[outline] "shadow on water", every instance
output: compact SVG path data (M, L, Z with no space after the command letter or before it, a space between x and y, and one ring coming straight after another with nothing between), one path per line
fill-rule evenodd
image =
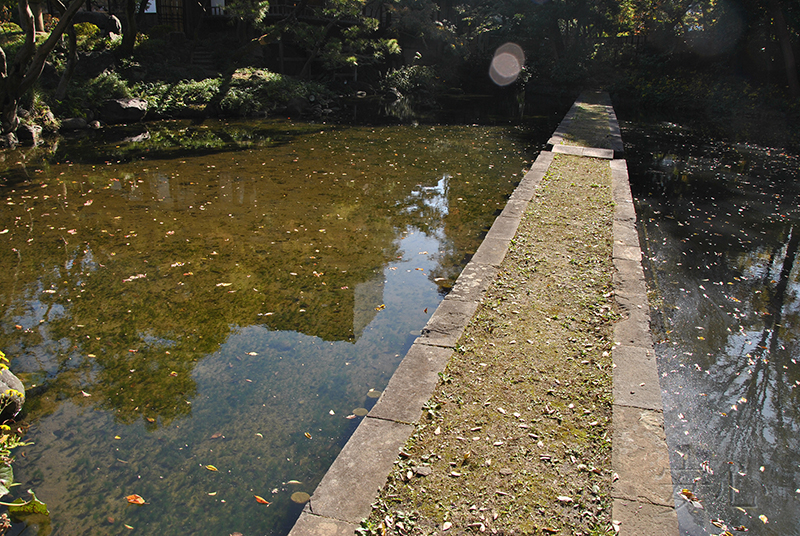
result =
M626 143L651 302L673 480L682 534L697 535L747 529L754 535L800 535L800 363L800 263L797 256L800 243L800 161L796 155L757 146L732 145L696 136L676 125L626 126L622 135ZM680 495L687 488L702 500L703 509L697 508Z
M295 492L311 492L446 293L535 155L526 140L536 136L504 127L419 126L330 128L259 122L256 131L296 133L275 144L276 135L245 137L246 125L221 124L234 144L212 150L141 153L139 147L103 156L64 141L53 157L30 152L4 152L9 171L0 185L4 207L0 221L0 304L0 346L30 391L24 414L30 444L15 465L15 477L50 506L52 534L110 534L129 529L161 534L286 534L303 506L291 500ZM179 124L161 139L187 138L188 126ZM127 495L140 494L148 504L138 506L125 501ZM242 145L240 139L274 140ZM26 526L18 524L11 533L22 534Z

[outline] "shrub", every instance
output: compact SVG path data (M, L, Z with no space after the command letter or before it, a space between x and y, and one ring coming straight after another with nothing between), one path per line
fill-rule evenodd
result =
M140 96L148 101L148 107L150 112L156 115L169 116L174 115L179 112L182 108L189 107L197 108L204 107L216 97L222 83L221 79L211 78L198 81L190 80L185 80L175 83L158 82L142 84L136 87L136 91Z
M403 94L409 94L423 90L438 89L439 83L434 67L422 65L409 65L388 72L382 80L381 85L384 90L393 87Z
M112 98L127 98L132 96L133 94L127 83L114 72L108 72L90 80L71 81L64 101L51 104L53 109L59 117L85 116L87 110L95 110L104 100Z

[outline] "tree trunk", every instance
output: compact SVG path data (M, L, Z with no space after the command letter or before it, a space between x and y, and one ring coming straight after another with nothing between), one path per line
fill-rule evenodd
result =
M27 0L19 0L18 6L20 15L21 26L26 28L25 41L9 66L5 53L0 46L0 129L0 136L8 143L14 143L14 133L19 123L17 112L20 98L32 87L41 74L45 61L66 30L72 23L72 18L85 0L73 0L64 10L56 26L45 41L37 47L35 41L35 29L32 11Z
M800 98L800 80L798 80L798 73L790 36L780 3L776 0L770 0L769 5L772 16L776 34L780 42L787 78L790 96L794 99Z
M137 18L136 0L126 0L125 5L125 11L126 25L124 29L122 42L120 48L120 52L123 57L128 57L132 55L138 33Z
M75 67L77 63L77 43L75 30L73 25L70 25L66 31L68 38L68 57L65 69L59 81L59 83L54 96L56 100L60 101L64 99L66 95L66 90L70 80L74 72Z

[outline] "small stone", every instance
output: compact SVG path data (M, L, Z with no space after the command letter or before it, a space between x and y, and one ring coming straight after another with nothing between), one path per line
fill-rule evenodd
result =
M414 471L417 476L429 476L433 471L432 467L422 465L424 466L418 466L414 468Z

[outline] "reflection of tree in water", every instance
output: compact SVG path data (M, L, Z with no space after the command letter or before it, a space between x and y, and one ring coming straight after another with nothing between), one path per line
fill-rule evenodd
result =
M299 512L283 482L297 479L309 493L358 421L345 418L355 408L365 406L368 388L381 388L440 298L429 280L443 288L456 274L511 189L523 160L498 129L349 129L316 134L309 129L291 145L265 143L260 150L228 152L210 147L204 157L181 160L181 151L163 151L170 158L121 164L29 166L22 182L3 188L6 200L0 243L13 250L0 258L0 300L5 306L0 343L31 386L26 411L35 443L18 465L20 476L42 493L61 532L106 532L108 517L146 531L168 535L206 532L285 533L286 512ZM145 495L149 507L132 510L120 496L120 489ZM274 499L268 510L253 501L253 493ZM187 131L192 143L204 143L205 135ZM128 159L121 150L108 152L113 158Z
M678 498L682 520L695 519L682 528L692 534L712 529L710 518L720 518L731 526L744 525L756 533L797 534L796 501L800 422L798 391L800 372L796 359L800 352L797 342L799 301L797 256L800 234L792 214L796 212L797 188L790 174L781 178L780 168L787 165L779 159L763 164L756 153L715 160L702 155L669 157L668 173L647 173L643 167L631 176L649 176L652 182L639 182L639 198L658 192L641 205L649 283L655 286L663 305L653 319L663 339L657 346L666 406L665 414L676 489L690 488L705 502L706 510L697 510ZM740 175L731 169L738 160L749 175ZM645 169L663 169L664 158ZM767 526L757 518L762 513L771 521ZM727 154L723 149L712 154Z
M15 225L8 237L15 252L0 259L1 276L14 279L5 288L6 324L24 324L23 333L7 328L5 350L17 356L19 369L36 374L29 413L51 412L63 397L115 411L118 421L128 423L142 417L150 429L188 414L197 389L190 375L197 361L220 347L234 326L262 324L274 331L297 331L329 341L354 341L377 311L383 268L398 257L398 237L411 228L442 240L440 251L432 253L439 265L428 277L453 279L480 238L474 221L489 220L512 181L482 179L467 171L504 176L518 170L514 164L491 171L498 153L496 134L469 135L470 161L465 161L462 135L431 131L431 140L417 134L408 139L367 132L361 143L346 136L312 144L317 152L282 145L270 152L221 153L212 160L147 161L126 166L59 167L69 174L43 185L34 183L8 193L14 198ZM399 166L399 153L413 150L419 155ZM430 166L446 166L453 171L440 174ZM429 156L418 145L431 145ZM380 284L367 293L371 281Z

